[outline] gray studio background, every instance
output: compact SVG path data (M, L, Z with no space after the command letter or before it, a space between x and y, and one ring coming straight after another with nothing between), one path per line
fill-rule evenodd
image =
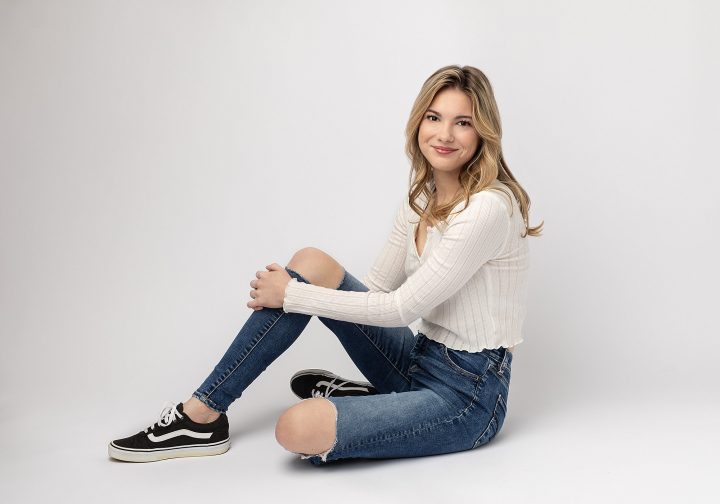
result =
M37 502L61 496L87 502L196 500L201 497L363 501L508 500L515 502L620 502L632 500L711 502L719 496L708 480L717 470L719 404L715 366L720 356L717 322L718 164L716 155L718 67L717 6L710 1L492 2L7 1L0 4L0 472L4 502ZM296 400L287 387L290 374L303 367L321 367L360 377L330 331L314 318L301 338L229 410L233 448L224 456L134 465L109 461L106 443L154 423L165 400L184 401L208 374L249 315L249 280L272 261L285 265L296 250L310 245L327 251L360 279L387 240L394 209L406 188L409 166L403 151L405 121L423 80L444 64L474 65L485 71L494 86L504 126L504 151L509 165L532 199L531 224L545 220L544 237L531 239L531 281L524 341L515 352L508 418L500 435L484 449L446 456L315 468L284 451L273 439L274 420Z

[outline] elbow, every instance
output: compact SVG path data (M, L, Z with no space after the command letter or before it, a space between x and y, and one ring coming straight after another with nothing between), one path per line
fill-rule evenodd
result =
M398 310L399 326L407 326L419 318L419 316L413 312L404 310L403 310L401 306Z

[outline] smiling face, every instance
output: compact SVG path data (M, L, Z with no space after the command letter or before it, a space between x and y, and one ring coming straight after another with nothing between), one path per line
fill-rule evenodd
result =
M437 93L424 115L419 127L418 138L419 148L434 170L457 176L461 169L474 155L478 147L480 140L472 124L472 102L466 93L456 88L446 88Z

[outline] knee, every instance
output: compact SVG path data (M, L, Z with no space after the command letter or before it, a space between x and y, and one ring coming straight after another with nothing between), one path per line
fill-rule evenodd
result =
M342 281L345 271L343 267L331 256L318 248L312 247L305 247L295 252L288 264L287 267L299 273L312 284L330 288L337 288Z
M294 266L300 267L312 263L317 263L326 260L330 256L320 249L313 247L305 247L296 251L293 255L288 265L291 269L295 269Z
M335 442L336 430L336 412L334 404L325 398L310 398L299 403L286 410L278 419L275 430L276 441L288 451L305 454L318 454L329 450Z

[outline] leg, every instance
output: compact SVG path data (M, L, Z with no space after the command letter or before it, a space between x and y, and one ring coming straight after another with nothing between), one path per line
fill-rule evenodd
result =
M501 429L506 413L511 354L502 350L488 350L476 353L454 351L421 335L412 356L411 387L407 392L350 397L336 397L307 399L289 409L280 417L276 429L276 437L285 448L300 454L317 465L333 460L348 458L391 458L423 456L455 452L476 448L490 441Z
M197 401L188 400L189 416L212 418L211 410L216 414L226 412L231 403L240 396L247 386L296 340L308 324L311 316L303 314L286 313L280 308L263 308L252 313L224 355L207 378L192 395ZM322 256L316 253L309 254L303 249L294 256L288 265L300 268L315 280L317 285L333 288L340 282L342 268L331 258ZM291 276L300 279L300 275L289 268L285 268ZM204 410L200 409L197 402L202 402ZM301 263L297 256L303 258Z
M335 320L323 317L317 318L334 333L359 370L380 393L400 392L408 390L410 386L409 369L411 352L418 338L409 327L380 327ZM367 292L369 288L347 271L341 269L342 280L337 290ZM298 281L314 282L305 280L302 275L298 275Z
M279 444L289 451L304 454L323 454L333 447L336 436L336 421L337 415L334 403L324 398L310 398L299 403L286 410L281 416L276 424L275 435Z
M184 404L164 408L158 421L143 431L131 436L114 440L108 446L108 456L121 460L143 462L179 457L222 454L230 447L227 415L222 415L230 405L260 373L293 343L309 322L310 316L286 313L281 309L264 308L253 312L213 371L187 402L187 410ZM317 279L317 283L331 288L340 283L342 270L325 258L313 253L318 262L310 262L306 274ZM294 271L288 271L291 276L299 276Z

